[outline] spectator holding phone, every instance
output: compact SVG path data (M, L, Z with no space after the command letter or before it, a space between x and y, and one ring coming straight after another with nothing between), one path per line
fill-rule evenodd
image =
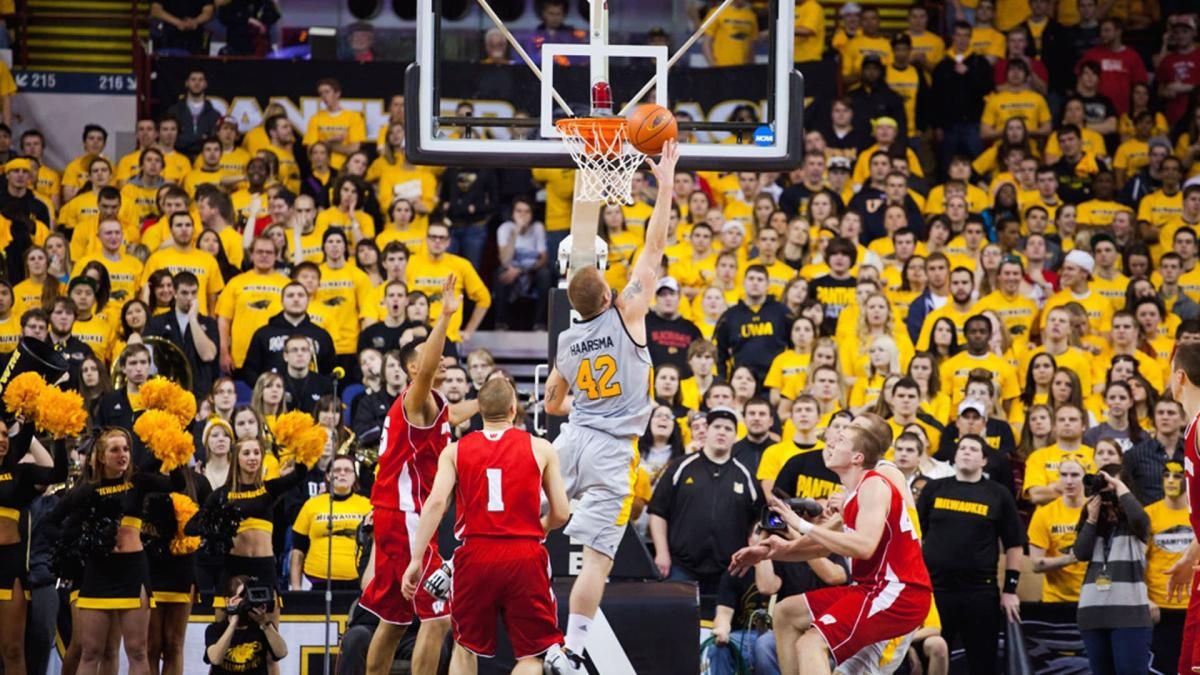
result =
M255 606L242 606L247 602L246 589L253 585L253 579L243 576L235 576L229 580L229 594L225 610L225 618L210 625L206 630L205 640L206 644L205 662L211 664L210 675L225 675L230 673L267 675L270 663L281 661L287 654L287 645L278 631L277 621L267 612L267 605Z

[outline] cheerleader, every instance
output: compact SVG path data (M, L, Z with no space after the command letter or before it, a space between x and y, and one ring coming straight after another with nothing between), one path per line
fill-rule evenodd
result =
M151 610L148 638L148 653L153 672L165 675L182 675L184 671L183 655L187 626L197 591L197 557L194 552L175 554L164 544L147 553L151 563L151 580L154 604ZM195 504L204 503L213 491L208 481L201 475L189 470L183 472L185 490L180 491ZM166 532L174 532L178 525L174 495L163 504L166 508ZM158 532L163 539L169 539L161 528Z
M14 426L16 433L10 442L9 426L7 421L0 419L0 644L5 646L0 650L5 673L22 674L26 672L24 645L27 605L27 538L23 537L20 522L23 512L41 491L36 486L45 486L65 479L66 462L64 457L59 472L49 452L29 433L23 434ZM25 453L10 452L10 447L19 450L21 446L28 446Z
M289 461L281 469L279 478L263 481L262 467L264 452L260 439L251 437L238 440L235 445L235 455L226 484L212 493L205 502L205 511L218 511L225 503L232 507L240 521L232 546L227 555L218 588L228 588L229 579L238 575L256 578L262 584L277 590L277 569L272 539L273 529L272 514L279 498L303 481L309 471L306 466ZM193 518L186 532L190 535L212 534L202 532L200 526L201 518ZM226 600L218 594L214 599L214 608L223 609Z
M110 630L121 633L131 675L142 675L150 672L147 656L147 638L151 607L153 602L149 563L142 546L141 532L145 498L152 494L182 490L182 469L176 469L170 477L159 472L160 461L152 459L135 472L132 461L133 442L129 432L120 428L108 428L101 433L94 444L90 460L90 474L86 482L71 490L51 515L50 523L60 526L70 515L97 520L90 513L93 507L100 513L112 512L119 520L113 543L101 542L101 550L86 551L82 578L75 601L77 622L73 628L73 636L80 646L79 673L95 673L103 659ZM88 522L82 528L104 527L104 522Z

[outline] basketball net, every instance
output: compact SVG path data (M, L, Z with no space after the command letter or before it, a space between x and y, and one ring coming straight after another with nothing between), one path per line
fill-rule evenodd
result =
M625 118L567 118L556 123L566 147L579 168L579 178L574 199L578 201L605 202L609 204L632 204L634 200L631 189L633 176L645 159L645 155L639 151L629 142Z

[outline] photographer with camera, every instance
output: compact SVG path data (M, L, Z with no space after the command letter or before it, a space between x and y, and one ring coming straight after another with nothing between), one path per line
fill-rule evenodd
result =
M987 443L981 435L969 434L959 439L954 461L955 476L930 481L916 504L924 539L923 554L933 585L934 595L942 625L942 636L948 644L954 644L956 636L961 637L971 674L995 673L998 635L1002 626L1001 609L1008 620L1019 621L1019 599L1017 594L1024 539L1021 520L1014 497L1000 483L984 478ZM996 563L1002 546L1005 560L1005 574L1002 590L996 580Z
M277 621L268 611L275 606L274 588L257 585L257 580L250 577L236 576L230 579L225 618L212 624L206 629L205 639L206 645L205 662L211 664L210 675L224 675L233 673L266 675L269 671L269 664L280 661L287 656L287 645L278 631Z
M1079 597L1077 620L1092 671L1097 675L1147 673L1153 628L1145 576L1145 544L1149 536L1150 522L1145 510L1118 475L1121 469L1120 464L1110 464L1084 477L1084 494L1088 499L1078 528L1073 550L1077 559L1088 563L1084 582Z

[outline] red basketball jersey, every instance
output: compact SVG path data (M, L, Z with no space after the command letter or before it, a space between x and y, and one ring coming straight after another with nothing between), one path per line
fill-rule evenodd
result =
M457 507L456 536L463 541L471 537L533 538L540 541L545 535L540 522L540 507L542 475L533 451L530 433L513 428L502 431L476 431L459 440L456 459L457 477L456 503Z
M446 400L436 391L430 391L438 410L434 420L429 426L414 425L407 420L403 402L409 391L407 386L392 405L384 422L380 438L378 468L371 496L372 505L378 508L387 508L418 514L430 491L437 471L438 458L450 439L449 409Z
M882 535L873 555L867 560L851 559L851 576L855 583L870 587L876 587L890 583L899 583L918 588L931 589L931 581L923 559L919 538L902 496L886 477L870 469L864 475L859 485L873 477L879 478L889 488L890 506ZM846 530L854 531L859 509L857 488L846 501L842 512Z
M1184 447L1184 464L1186 479L1186 486L1190 510L1189 518L1193 531L1200 532L1200 479L1197 475L1197 471L1200 467L1200 451L1197 447L1197 443L1200 438L1200 431L1198 423L1200 419L1200 412L1190 422L1185 432Z

